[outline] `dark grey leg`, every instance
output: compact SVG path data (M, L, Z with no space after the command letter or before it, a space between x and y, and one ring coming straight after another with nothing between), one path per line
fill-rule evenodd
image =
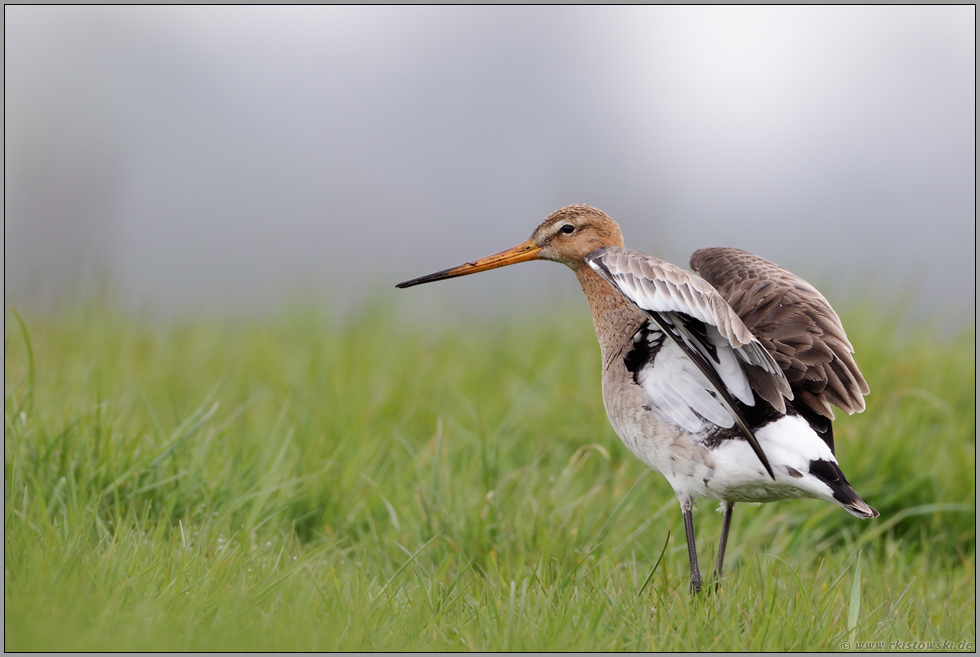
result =
M691 574L691 590L692 594L699 594L702 582L698 564L692 513L692 505L690 501L686 501L682 503L682 510L684 519L686 536L689 555Z
M734 502L726 501L725 504L723 524L719 546L714 577L716 590L722 577L724 557L726 549L733 510L734 506Z

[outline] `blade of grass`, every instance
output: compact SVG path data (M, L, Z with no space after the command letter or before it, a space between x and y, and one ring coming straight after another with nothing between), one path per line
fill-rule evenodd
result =
M396 571L386 582L384 586L375 597L375 600L381 597L388 589L391 584L401 573L404 569L413 563L421 552L441 534L441 532L433 536L415 551Z
M27 415L33 415L33 404L35 385L36 381L35 376L35 367L34 350L25 323L19 314L13 307L9 307L9 310L16 320L20 328L24 341L27 352L28 362L28 388L21 402L21 408L26 402L27 408Z
M859 552L857 557L852 585L850 595L847 626L849 639L852 645L854 642L861 609L861 553Z
M664 544L660 553L653 567L636 593L634 597L634 602L639 599L651 580L654 574L660 565L670 540L670 531L668 530Z

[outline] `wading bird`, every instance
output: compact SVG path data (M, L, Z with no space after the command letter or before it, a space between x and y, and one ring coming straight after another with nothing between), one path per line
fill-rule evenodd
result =
M625 248L619 226L603 212L586 205L571 205L555 212L536 228L529 240L508 250L396 285L403 288L536 259L553 260L573 269L590 306L601 351L603 398L609 421L628 449L648 466L664 475L675 490L683 514L694 594L701 588L692 514L693 501L701 497L723 502L724 517L715 570L715 585L720 580L734 503L813 497L833 502L861 519L879 516L851 487L835 460L831 404L849 413L862 411L869 388L851 356L853 351L839 319L825 298L809 283L767 260L732 247L696 250L689 262L699 277L672 264Z

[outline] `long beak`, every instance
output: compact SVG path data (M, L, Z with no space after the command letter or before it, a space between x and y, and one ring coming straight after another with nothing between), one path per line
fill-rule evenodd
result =
M541 248L529 240L507 250L480 259L424 276L396 284L396 288L405 288L420 284L466 275L521 262L538 259Z

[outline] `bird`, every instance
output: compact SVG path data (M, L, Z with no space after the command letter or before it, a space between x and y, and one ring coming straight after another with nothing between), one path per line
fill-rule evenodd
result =
M609 422L626 447L648 467L661 473L673 488L682 510L690 567L690 590L694 595L702 590L692 513L697 499L720 501L724 516L714 572L715 590L720 582L735 502L759 503L798 498L816 498L834 503L858 518L869 519L880 515L853 490L835 458L833 405L849 414L863 411L870 389L853 358L854 349L830 303L809 283L774 263L734 247L698 249L690 258L691 271L626 248L620 226L603 211L587 205L567 205L548 216L525 242L495 254L397 284L400 289L533 260L548 260L567 265L575 274L589 304L601 352L602 395Z

